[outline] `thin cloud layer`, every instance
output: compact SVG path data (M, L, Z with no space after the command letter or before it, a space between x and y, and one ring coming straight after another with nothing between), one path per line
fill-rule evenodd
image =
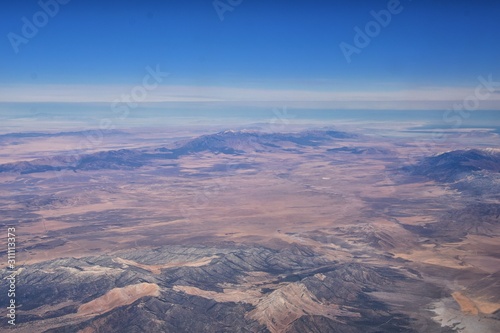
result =
M261 105L272 105L276 103L285 103L291 106L309 107L313 108L324 107L338 107L352 109L378 108L399 109L437 109L449 107L454 103L459 103L474 95L475 88L431 87L416 89L369 91L328 91L236 88L231 87L162 85L140 97L140 100L134 99L134 94L139 91L133 86L105 85L5 85L0 88L0 103L111 103L124 100L124 96L130 96L132 101L141 103L146 106L160 103L222 103L236 106ZM500 94L494 93L478 102L477 109L500 109Z

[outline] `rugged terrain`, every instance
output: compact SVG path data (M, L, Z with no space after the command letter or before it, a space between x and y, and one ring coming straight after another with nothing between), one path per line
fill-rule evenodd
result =
M70 139L79 132L10 134L0 136L0 144L8 146L17 141L20 150L0 165L2 227L16 226L18 255L17 332L457 332L496 332L500 330L500 197L500 159L498 134L487 131L463 138L462 134L450 134L449 140L430 145L427 136L415 138L322 128L272 133L253 130L227 130L171 140L135 139L137 133L110 132L110 145L82 152L44 152L27 160L24 149L34 141ZM119 147L120 139L130 143ZM4 283L0 293L7 294ZM0 327L8 329L5 320Z

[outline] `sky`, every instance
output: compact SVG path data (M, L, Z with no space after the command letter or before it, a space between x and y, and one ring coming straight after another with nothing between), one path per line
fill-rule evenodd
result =
M500 1L435 0L345 1L295 0L197 0L127 1L41 0L3 2L0 18L0 113L14 103L80 103L90 105L124 102L128 95L130 104L157 107L174 103L225 104L235 107L286 105L305 108L356 109L442 109L476 96L480 100L470 102L471 108L500 110L500 70Z

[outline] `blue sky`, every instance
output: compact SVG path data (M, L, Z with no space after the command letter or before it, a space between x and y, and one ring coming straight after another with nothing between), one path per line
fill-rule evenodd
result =
M379 93L390 101L394 99L425 100L426 94L440 92L443 96L439 102L459 100L478 85L478 77L492 75L494 81L500 81L500 1L418 1L400 0L400 13L391 15L391 22L372 38L369 44L347 62L339 46L343 42L354 45L355 25L364 30L367 23L374 20L370 11L387 10L389 1L282 1L232 0L236 4L221 20L211 0L177 1L94 1L73 0L59 6L59 10L35 35L19 45L17 54L9 39L9 32L22 36L23 16L30 21L41 8L37 1L13 1L3 5L0 23L0 55L0 102L20 102L28 92L33 103L38 95L67 95L54 97L54 102L74 98L81 102L87 101L80 96L86 91L96 92L94 97L86 95L90 102L104 102L139 83L146 74L145 68L157 66L169 74L155 94L151 94L151 103L169 101L166 95L202 97L206 100L234 101L238 95L246 102L254 95L256 100L284 100L296 98L305 102L317 99L324 102L350 96L354 102L375 100L380 103ZM266 95L265 91L278 91L274 99ZM495 107L497 102L482 103L488 108ZM427 103L427 107L441 107L439 103ZM220 0L230 4L231 0Z

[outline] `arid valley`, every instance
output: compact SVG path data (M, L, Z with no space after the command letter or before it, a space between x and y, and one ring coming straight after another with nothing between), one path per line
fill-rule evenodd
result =
M500 1L324 0L307 1L183 0L133 0L111 1L34 0L1 2L0 19L0 250L0 333L500 333Z
M496 129L437 130L405 126L394 127L374 126L372 130L350 126L293 125L276 132L261 124L232 128L199 128L195 131L180 127L174 130L140 129L118 131L88 132L55 132L7 133L0 136L1 228L16 227L17 332L300 332L498 332L500 328L500 137ZM77 151L73 149L92 137L100 143ZM2 264L3 277L7 271L5 260Z

